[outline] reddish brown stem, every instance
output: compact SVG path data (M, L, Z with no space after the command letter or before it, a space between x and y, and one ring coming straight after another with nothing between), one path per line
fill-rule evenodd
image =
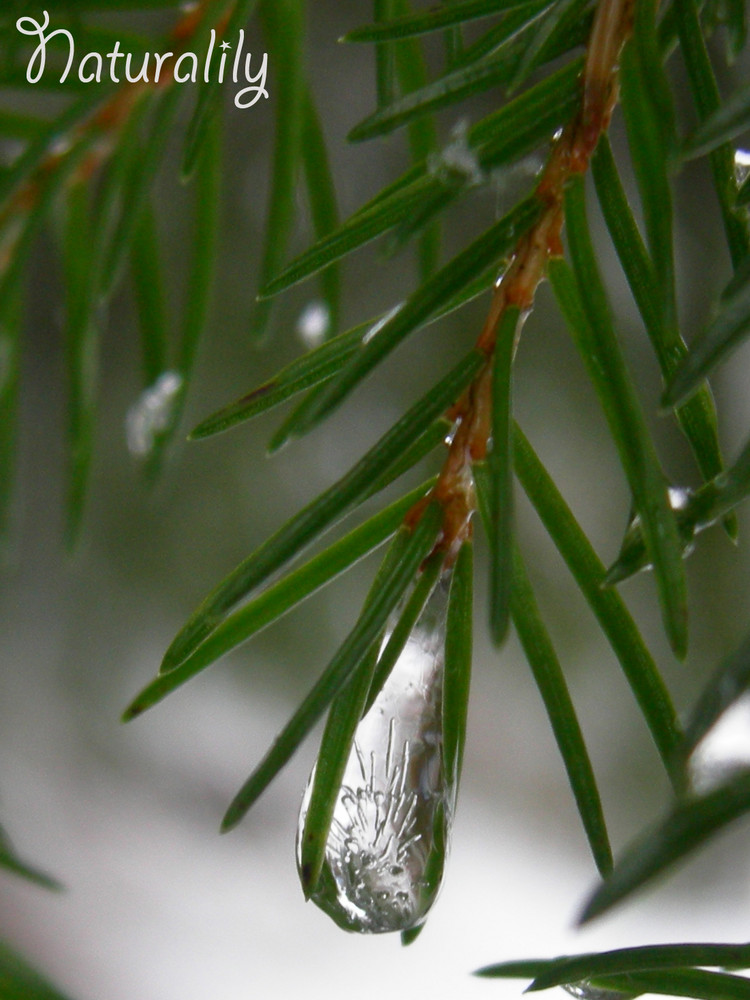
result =
M529 231L519 239L501 280L496 285L488 313L476 345L488 360L474 382L448 414L454 422L454 432L440 476L430 495L410 513L406 523L415 525L428 501L437 498L445 512L442 534L438 544L452 559L471 532L471 518L476 506L471 464L486 457L491 431L492 385L492 361L498 329L508 307L519 307L522 317L532 308L536 291L544 277L549 259L563 254L561 235L564 222L564 190L569 177L586 172L601 134L607 129L617 97L617 77L619 54L631 30L634 0L601 0L594 19L581 81L581 104L573 118L555 139L546 165L536 187L535 196L542 204L541 215Z

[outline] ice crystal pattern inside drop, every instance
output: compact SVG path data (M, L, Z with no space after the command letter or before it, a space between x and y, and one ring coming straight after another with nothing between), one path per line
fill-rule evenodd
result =
M442 757L442 690L447 582L438 583L380 694L358 726L342 782L328 839L322 876L312 899L339 924L348 930L373 933L407 930L421 925L438 892L440 879L440 862L454 805L455 789L445 778ZM298 859L303 828L314 775L313 771L303 802L298 833Z

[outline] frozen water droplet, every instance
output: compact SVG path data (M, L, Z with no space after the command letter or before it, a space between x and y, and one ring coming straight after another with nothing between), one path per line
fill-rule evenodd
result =
M470 186L476 186L482 184L485 180L485 176L480 166L475 152L468 144L468 122L463 118L456 124L451 133L451 141L438 153L431 154L428 161L428 168L430 173L442 180L457 176Z
M455 435L460 425L460 419L455 421L449 430L444 439L444 445L448 448L452 445Z
M692 496L692 492L688 488L670 486L667 492L670 505L673 510L678 512L686 508ZM682 534L682 552L684 557L690 556L694 548L694 534L707 525L697 525L691 528L688 524L681 526L677 520ZM640 535L641 519L639 513L631 516L623 540L620 555L631 545L636 537ZM643 570L652 570L652 563L643 563L639 568Z
M628 995L619 991L598 988L591 986L588 981L581 981L576 983L564 984L563 989L570 995L580 1000L622 1000Z
M358 726L335 808L326 848L322 875L312 898L340 927L363 933L401 931L420 926L437 895L440 881L429 864L435 852L446 848L455 802L456 787L446 779L442 756L442 693L448 580L446 576L436 586L382 690ZM298 864L301 839L314 775L313 771L302 803L297 842ZM394 615L385 640L398 619Z
M685 488L670 486L668 489L668 496L671 508L674 510L681 510L685 508L690 500L691 494L689 490Z
M298 317L295 331L307 348L313 348L319 345L325 340L330 328L331 319L329 307L322 301L316 300L308 303Z
M699 794L706 793L729 777L736 771L750 767L750 692L743 695L725 711L692 752L688 764L688 777L692 790Z
M667 492L670 505L673 510L678 511L684 509L689 502L692 494L689 489L681 487L669 486ZM630 520L627 531L631 531L634 526L640 525L641 520L639 514L635 514Z
M183 386L183 378L179 373L172 371L165 371L153 384L143 391L136 402L128 411L126 418L126 433L128 448L132 455L139 457L147 457L152 451L157 435L168 429L172 418L177 397Z
M750 151L742 149L736 149L734 156L734 173L735 181L738 187L742 185L750 173Z

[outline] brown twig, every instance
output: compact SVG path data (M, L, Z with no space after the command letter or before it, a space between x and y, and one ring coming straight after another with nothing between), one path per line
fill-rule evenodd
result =
M508 308L517 306L520 310L517 338L524 318L532 308L536 291L544 277L549 259L563 254L561 235L564 222L564 192L567 181L574 175L585 173L600 137L608 127L617 96L618 61L621 50L631 31L634 0L601 0L594 19L581 80L582 99L579 110L554 141L548 160L534 192L543 207L540 217L529 231L519 239L502 278L496 285L489 311L477 342L477 349L486 356L487 362L475 380L447 416L454 422L454 433L448 445L448 453L437 482L430 495L410 512L406 523L414 525L430 500L437 499L444 509L443 529L438 545L453 559L461 543L471 535L471 520L476 504L471 465L485 457L490 442L492 409L492 361L498 328Z

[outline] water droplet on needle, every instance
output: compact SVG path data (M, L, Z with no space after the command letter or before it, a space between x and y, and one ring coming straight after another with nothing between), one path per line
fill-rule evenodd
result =
M325 302L314 300L307 304L298 317L296 325L296 332L306 347L311 348L319 346L327 338L331 325L330 311Z
M750 173L750 151L742 149L736 149L734 156L734 175L735 181L738 187L742 185Z
M174 371L164 371L154 383L143 391L136 402L129 409L126 418L126 433L128 448L132 455L141 458L147 457L152 451L158 436L169 428L177 398L183 387L183 376Z
M623 1000L627 997L626 993L591 986L587 980L568 984L564 984L562 988L570 995L579 1000Z
M311 898L343 928L364 933L402 931L420 926L437 895L440 879L433 877L429 863L435 849L444 851L455 802L456 788L446 778L442 755L442 692L448 575L436 585L383 688L359 724L343 778L327 842L322 876ZM313 771L302 804L297 843L298 865L301 839L312 787ZM397 618L390 623L381 653Z

